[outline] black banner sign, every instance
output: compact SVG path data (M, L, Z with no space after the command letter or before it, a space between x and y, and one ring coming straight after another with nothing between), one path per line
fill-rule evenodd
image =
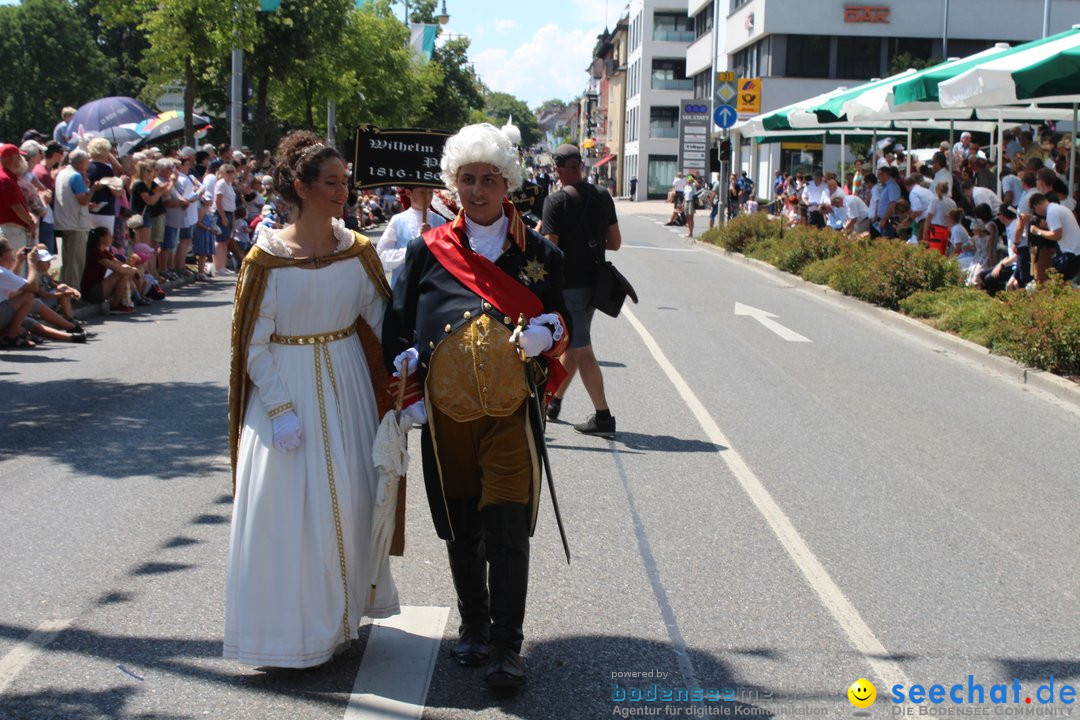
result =
M382 129L369 125L362 125L357 128L353 169L354 185L359 188L393 185L444 188L440 174L440 162L444 144L450 133L445 131L421 129Z

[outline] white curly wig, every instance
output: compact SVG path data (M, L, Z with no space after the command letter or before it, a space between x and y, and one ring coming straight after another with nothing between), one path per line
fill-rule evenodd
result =
M446 186L456 193L456 177L460 167L473 163L486 163L495 167L508 183L508 191L513 192L523 185L524 174L520 164L517 150L504 133L490 123L481 123L466 126L446 140L441 161L442 179Z

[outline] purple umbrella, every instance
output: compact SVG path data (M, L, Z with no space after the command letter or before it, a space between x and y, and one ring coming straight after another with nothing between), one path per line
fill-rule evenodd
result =
M155 112L139 101L128 97L117 96L98 99L82 105L68 123L68 133L74 141L90 132L100 133L105 129L128 123L136 123L155 116Z

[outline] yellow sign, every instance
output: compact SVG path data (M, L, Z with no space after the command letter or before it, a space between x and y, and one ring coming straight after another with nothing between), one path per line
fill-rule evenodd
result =
M822 143L789 142L782 142L780 147L784 150L807 151L821 151L823 146Z
M727 82L734 83L736 79L735 73L728 71L721 71L716 73L716 83L722 83Z
M737 97L737 111L741 114L759 114L761 111L761 78L744 78L738 80Z

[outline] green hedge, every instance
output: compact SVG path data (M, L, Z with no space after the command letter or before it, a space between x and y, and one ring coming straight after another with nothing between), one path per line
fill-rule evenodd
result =
M889 239L854 239L836 232L803 227L788 229L780 222L762 213L738 216L727 224L706 232L701 239L796 274L813 283L827 285L845 294L925 320L932 326L976 342L1027 365L1067 376L1080 377L1080 293L1057 278L1035 293L1011 292L992 298L982 291L963 287L964 274L953 260L915 245Z

